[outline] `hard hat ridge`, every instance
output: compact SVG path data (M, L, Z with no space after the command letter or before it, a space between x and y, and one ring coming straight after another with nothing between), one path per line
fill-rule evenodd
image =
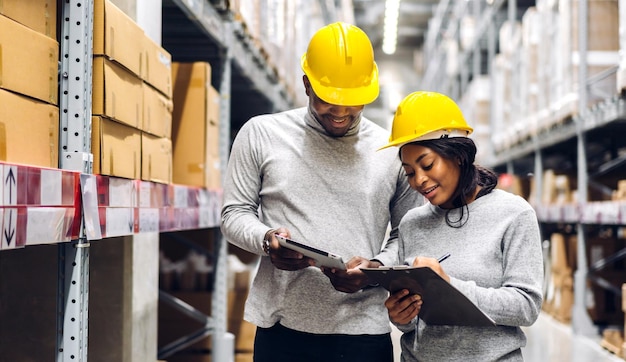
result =
M373 102L379 95L378 69L374 59L373 49L370 41L366 34L359 28L353 25L341 22L336 22L323 27L316 32L309 43L307 51L301 58L301 67L308 78L316 95L323 100L331 104L350 106L364 105Z

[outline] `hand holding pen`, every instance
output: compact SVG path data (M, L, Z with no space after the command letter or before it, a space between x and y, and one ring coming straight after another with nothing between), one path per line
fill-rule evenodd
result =
M446 254L445 254L439 258L437 259L438 263L440 263L444 261L445 260L450 257L450 255L452 254L448 253Z
M415 257L411 266L416 267L429 267L447 281L450 282L450 278L445 272L440 264L451 256L449 252L436 259L427 257Z
M437 262L440 263L442 262L451 256L451 254L450 253L446 253L437 259ZM418 259L421 257L416 257L414 260L412 267L413 266L420 266L422 265L417 265L415 264L420 264ZM408 266L410 265L407 261L403 264Z

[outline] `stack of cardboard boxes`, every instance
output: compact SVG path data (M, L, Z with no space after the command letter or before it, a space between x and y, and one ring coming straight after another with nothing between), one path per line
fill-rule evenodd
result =
M56 15L56 0L31 0L27 1L9 0L0 2L0 161L54 168L58 168L58 144L59 122L58 93L58 63L59 45L56 39L57 34Z
M172 65L171 55L147 36L138 24L109 0L94 0L94 6L91 152L94 156L93 173L163 183L215 188L221 187L220 158L218 140L220 95L211 85L211 66L207 63ZM59 48L57 22L57 0L0 1L0 161L52 168L59 168ZM174 95L174 80L178 86Z
M94 0L94 15L92 73L92 86L91 148L94 158L93 173L127 179L214 189L221 188L221 165L219 145L220 94L211 84L211 65L205 62L173 63L171 54L148 37L138 24L109 0ZM60 5L56 0L0 0L0 161L49 168L59 168L59 87L60 51L58 22ZM228 295L229 329L237 334L242 321L243 306L248 290L248 272L239 272ZM211 314L211 295L208 289L200 291L181 291L207 314ZM171 331L186 324L178 315L172 325L161 326ZM203 243L211 241L204 237L208 230L201 230ZM83 80L77 79L76 85L82 85Z
M134 21L108 0L96 0L94 6L93 69L92 108L92 152L94 156L94 173L164 183L172 183L173 176L171 128L173 103L172 98L171 56L168 52L152 41Z
M211 84L211 65L205 62L185 63L172 63L171 55L148 37L134 21L108 0L96 0L94 14L92 151L94 155L94 173L164 183L171 183L198 187L221 188L221 179L219 145L219 117L220 97L218 92Z
M550 240L551 250L549 269L546 272L549 279L547 283L546 293L542 309L561 322L567 323L571 322L572 308L574 300L573 279L573 273L576 263L576 246L574 237L565 235L560 233L553 233Z
M175 62L172 66L174 110L173 114L172 135L174 146L174 183L209 188L221 188L221 181L219 141L220 96L218 92L211 84L211 64L204 62L182 63Z

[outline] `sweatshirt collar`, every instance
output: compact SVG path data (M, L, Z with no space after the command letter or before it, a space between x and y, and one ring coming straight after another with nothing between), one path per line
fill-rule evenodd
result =
M325 135L328 135L325 130L322 126L313 115L309 107L308 106L304 108L306 108L305 123L317 131ZM361 120L362 120L362 112L354 122L343 137L355 135L359 132Z

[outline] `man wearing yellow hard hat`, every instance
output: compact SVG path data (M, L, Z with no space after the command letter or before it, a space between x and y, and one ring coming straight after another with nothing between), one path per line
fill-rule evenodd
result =
M418 295L412 295L405 289L392 294L386 302L390 319L401 331L402 361L523 361L521 349L527 341L520 326L531 326L538 317L542 303L543 264L540 232L535 212L526 200L521 197L496 188L497 176L490 170L475 164L476 146L469 136L473 130L454 101L443 94L432 92L413 92L398 105L393 121L390 142L381 149L399 148L399 155L411 186L430 202L408 212L401 221L399 228L399 240L400 262L417 267L430 267L475 304L496 323L492 326L453 325L428 325L419 318L420 309L430 301ZM448 258L440 263L438 259L447 254Z
M395 150L375 152L387 142L388 132L362 116L365 105L374 101L379 94L378 71L370 41L362 30L353 25L339 22L322 27L314 34L301 61L304 90L308 98L308 106L279 113L254 117L244 124L234 141L225 177L222 216L222 231L228 241L262 257L247 300L244 318L257 326L254 350L254 361L361 361L392 362L393 358L389 319L384 304L387 294L384 289L372 286L359 268L395 264L397 260L397 224L407 211L421 203L421 197L410 189ZM346 270L318 267L315 260L280 246L275 233L343 257ZM385 241L389 223L393 229Z

